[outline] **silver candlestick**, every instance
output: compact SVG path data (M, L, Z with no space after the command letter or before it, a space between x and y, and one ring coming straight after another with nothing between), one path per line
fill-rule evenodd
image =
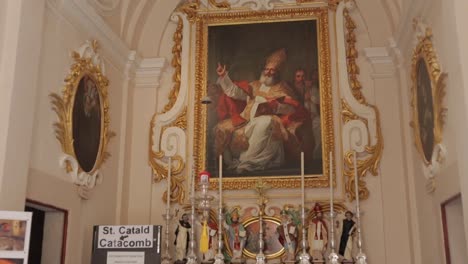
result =
M356 257L356 263L359 264L367 264L366 260L366 256L362 251L362 246L361 227L360 214L359 193L359 189L358 182L359 180L357 166L357 160L356 151L354 151L354 161L355 183L355 189L356 209L357 228L358 238L358 248L359 252Z
M222 253L223 244L222 237L223 223L224 219L221 205L218 209L218 252L215 257L215 261L214 264L224 264L224 256Z
M263 230L263 218L264 204L261 204L260 206L259 219L259 251L257 255L256 256L256 264L265 264L265 256L263 251L264 247Z
M331 211L330 212L330 221L331 225L330 230L330 243L331 253L330 253L328 258L329 260L329 264L338 264L339 257L337 253L335 251L335 245L334 226L334 220L335 214L332 207Z
M189 252L187 256L187 264L198 264L198 261L197 256L195 252L195 208L196 204L195 191L195 177L196 179L195 170L195 164L192 164L192 170L191 191L191 224L190 235L189 248Z
M170 208L166 208L166 213L162 215L166 222L165 233L165 249L164 253L162 257L162 264L170 264L172 263L172 259L170 254L169 251L169 233L170 221L173 217L172 213L171 215L170 212Z
M305 226L305 209L303 205L301 214L302 220L302 238L303 236L302 243L302 252L299 257L299 264L310 264L310 256L307 252L307 246L308 246L306 229Z

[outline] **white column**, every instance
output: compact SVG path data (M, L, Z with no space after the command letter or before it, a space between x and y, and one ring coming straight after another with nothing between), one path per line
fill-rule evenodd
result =
M30 158L31 142L35 117L36 94L38 79L39 62L42 40L45 0L5 0L0 2L0 17L0 43L0 82L1 91L0 102L0 207L4 210L24 210L28 174Z
M468 37L466 34L466 25L468 19L464 10L467 10L468 6L468 2L461 0L454 0L454 5L456 26L456 30L458 38L458 51L460 66L460 76L463 87L448 87L448 89L455 89L459 91L463 97L464 105L468 105L468 52L466 48L468 44ZM464 223L465 239L468 239L468 166L467 162L468 156L468 139L465 134L468 122L468 107L465 107L465 112L459 116L465 117L459 120L460 125L456 132L457 136L456 138L460 148L457 149L457 156L459 167L459 171L460 189L462 196ZM466 250L468 253L468 242Z
M165 65L165 58L148 58L139 62L135 72L135 78L134 85L129 92L128 120L127 124L131 129L126 133L129 140L128 157L128 167L129 172L124 183L125 188L124 192L127 199L126 218L129 223L149 223L153 219L158 221L161 225L163 220L161 214L152 216L153 207L157 205L163 205L160 194L164 192L164 184L152 184L152 175L151 168L148 164L149 132L151 120L156 108L157 96L157 90L160 85L160 79L162 71ZM156 211L161 212L164 210L157 210Z
M401 165L404 161L403 139L400 120L400 109L399 84L393 59L387 47L364 48L364 54L372 68L370 74L373 80L374 91L373 98L369 96L368 101L376 105L380 112L380 117L384 142L384 148L380 166L380 186L372 190L370 199L365 202L369 209L371 203L381 203L380 205L374 204L372 208L381 208L381 212L367 210L364 217L363 232L364 236L368 236L372 232L373 239L378 238L369 228L373 226L370 219L381 218L383 231L382 237L385 253L385 263L411 263L409 218L402 216L402 212L409 213L407 201L406 173ZM365 178L368 184L373 176L369 175ZM369 248L369 240L363 247ZM399 194L395 196L395 190L399 190ZM371 217L370 214L380 214ZM370 254L367 248L366 254Z

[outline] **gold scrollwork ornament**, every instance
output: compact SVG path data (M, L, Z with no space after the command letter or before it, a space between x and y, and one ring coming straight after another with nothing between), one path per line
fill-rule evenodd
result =
M84 199L88 199L89 191L97 184L101 181L101 175L99 171L102 165L110 156L107 150L108 141L116 134L109 130L110 117L109 116L108 89L109 81L103 72L104 66L97 53L98 45L96 41L88 41L76 51L72 52L71 56L74 62L71 66L69 74L65 77L65 85L62 91L62 95L53 92L49 95L51 100L52 108L56 113L59 120L53 124L55 135L61 145L62 150L64 154L61 160L61 164L73 181L79 188L78 193ZM94 107L99 106L98 112L96 115L99 119L98 121L99 139L96 157L91 157L92 165L84 169L81 157L77 157L77 150L74 144L78 135L74 135L74 125L79 126L75 121L77 117L74 111L75 103L81 100L87 100L89 96L94 104L87 101L83 104L84 109L83 112L87 110L86 106ZM80 96L76 96L80 89L94 91ZM91 89L86 84L82 84L83 80L88 80L93 85ZM92 112L87 112L89 116Z
M423 173L427 180L426 187L428 193L434 192L435 188L435 177L439 172L441 166L445 159L447 151L443 142L443 129L447 108L442 104L445 96L447 73L442 72L432 41L432 30L416 19L413 26L417 31L417 36L418 42L413 52L411 72L412 85L411 89L412 97L411 105L413 110L413 119L410 125L413 129L416 147L422 158L423 162Z

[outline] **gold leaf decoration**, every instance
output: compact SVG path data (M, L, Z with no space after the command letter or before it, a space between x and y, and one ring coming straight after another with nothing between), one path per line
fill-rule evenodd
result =
M412 62L412 72L411 76L412 80L412 88L411 86L412 98L411 104L413 111L413 118L411 125L413 128L416 148L421 155L425 164L430 166L431 162L432 152L429 158L425 156L421 135L421 128L419 123L418 108L419 100L417 92L418 85L417 80L418 63L420 60L425 63L429 74L431 95L433 107L433 129L434 137L433 146L441 143L443 139L443 129L445 121L447 109L443 103L445 96L447 73L442 72L432 41L432 31L430 28L426 28L424 35L419 37L419 41L413 53Z
M79 84L82 78L86 76L93 80L96 86L100 101L101 125L100 143L94 166L91 170L87 172L90 175L97 171L106 160L111 156L107 151L107 146L110 139L115 136L115 133L109 130L110 119L109 114L108 92L107 90L109 83L108 79L103 74L99 66L94 64L90 58L82 57L76 52L72 52L71 56L74 61L70 68L69 74L64 79L65 85L62 90L62 94L53 93L49 94L52 109L57 115L58 121L53 124L54 132L57 139L60 143L63 152L77 160L73 143L74 142L73 133L73 109L75 98ZM95 39L91 44L91 47L96 53L99 45ZM68 160L65 166L67 172L71 171L71 165ZM78 174L84 171L79 165Z
M357 173L359 178L358 182L359 190L359 197L362 201L369 198L369 191L363 178L365 177L368 172L374 176L378 176L378 170L384 147L383 138L381 128L379 111L377 107L368 103L361 91L362 87L358 78L359 72L359 68L356 62L358 55L356 47L356 37L354 31L356 26L350 15L348 10L345 9L343 14L345 18L346 34L346 55L349 81L353 96L358 102L368 107L372 108L376 115L376 135L377 139L375 145L365 147L365 155L357 160ZM353 160L353 152L344 153L344 169L343 173L345 177L345 192L351 201L355 199L355 176ZM341 114L343 125L353 120L359 120L363 122L369 130L368 120L354 113L346 101L343 98L341 102L342 110ZM368 131L369 136L372 132Z
M181 80L181 70L182 36L183 25L181 17L179 17L177 27L173 37L174 44L172 50L173 58L171 62L172 67L175 69L172 79L174 84L169 94L169 102L166 104L162 113L154 115L151 122L149 137L149 164L152 170L154 182L159 182L164 179L167 179L169 164L163 165L168 162L163 151L156 152L151 148L154 144L153 135L154 137L153 127L155 126L158 116L167 112L172 109L177 99L180 90ZM185 199L185 188L184 186L185 176L181 174L185 167L184 159L178 155L172 157L173 166L171 173L171 190L170 198L172 202L183 203ZM159 136L160 138L167 127L178 127L184 130L187 128L187 109L185 108L172 123L163 127ZM162 194L162 198L165 202L167 198L167 191Z

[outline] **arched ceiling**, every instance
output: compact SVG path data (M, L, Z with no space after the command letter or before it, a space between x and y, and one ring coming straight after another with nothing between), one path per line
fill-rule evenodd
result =
M168 22L173 11L181 3L187 0L83 0L88 2L97 12L114 32L123 40L130 49L135 50L143 57L159 57L159 46ZM406 9L413 0L404 1L402 0L355 0L360 14L364 22L366 28L364 29L369 35L372 46L387 46L389 38L393 38L401 22Z

